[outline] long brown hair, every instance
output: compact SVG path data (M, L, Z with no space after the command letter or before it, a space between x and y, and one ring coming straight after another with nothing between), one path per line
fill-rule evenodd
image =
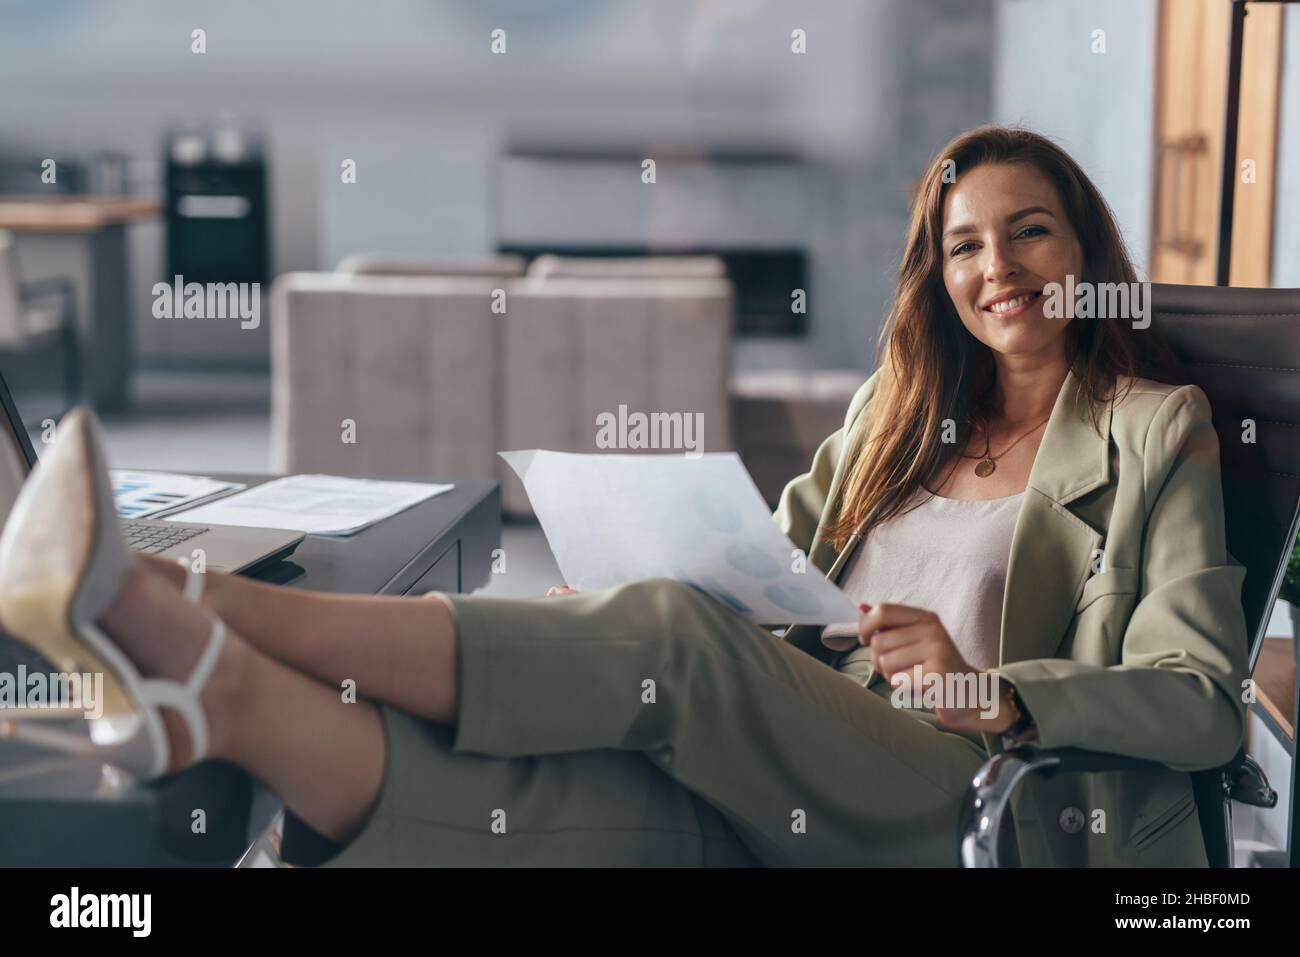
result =
M1094 283L1133 283L1138 280L1109 206L1076 162L1055 143L1027 129L983 125L957 136L935 156L924 175L915 198L894 301L876 347L881 371L870 409L872 427L845 454L850 457L834 520L823 531L838 549L855 531L865 530L900 513L917 492L960 453L975 426L985 427L993 413L995 372L990 349L972 335L959 318L944 285L941 239L945 195L954 177L942 175L954 165L959 175L985 163L1017 163L1035 166L1054 186L1083 251L1082 281ZM1178 362L1153 327L1135 331L1128 322L1075 320L1066 327L1066 354L1081 385L1095 427L1119 380L1137 375L1176 382ZM963 437L956 443L942 441L943 423L949 418L961 428Z

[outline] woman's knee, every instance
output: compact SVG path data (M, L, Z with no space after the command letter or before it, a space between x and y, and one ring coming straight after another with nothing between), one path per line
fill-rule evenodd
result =
M728 624L725 620L728 610L702 591L683 581L664 577L657 577L642 580L625 585L630 613L634 620L645 626L645 633L650 639L690 644L708 642L722 628Z

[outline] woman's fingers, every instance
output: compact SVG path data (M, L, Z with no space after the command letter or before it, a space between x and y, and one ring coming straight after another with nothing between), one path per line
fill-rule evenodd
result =
M577 594L576 590L566 585L559 585L550 587L546 594L547 597L570 594Z
M877 670L888 680L896 672L909 670L917 665L925 665L934 655L935 650L932 643L926 640L931 635L926 625L914 625L890 630L876 636L873 645L873 661Z
M877 633L872 640L873 653L876 658L888 653L907 646L925 643L927 638L931 637L931 630L928 624L923 622L910 625L888 629Z
M861 615L859 623L859 643L870 644L875 633L879 631L928 621L936 617L930 610L898 604L881 603L874 606L859 605L860 608L869 608Z

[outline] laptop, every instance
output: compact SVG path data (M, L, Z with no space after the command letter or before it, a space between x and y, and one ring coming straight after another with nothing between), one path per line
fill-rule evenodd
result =
M293 530L212 525L191 525L168 521L144 519L122 519L126 541L133 550L181 559L190 560L194 549L202 549L207 568L224 572L250 571L257 567L274 562L292 553L305 536L302 532ZM37 456L2 375L0 375L0 401L3 405L5 422L0 429L0 528L6 519L21 486L37 461Z

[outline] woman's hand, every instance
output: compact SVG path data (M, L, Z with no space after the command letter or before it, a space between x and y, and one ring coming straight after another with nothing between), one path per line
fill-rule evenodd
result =
M571 594L578 594L577 590L565 585L556 585L547 590L546 597Z
M933 710L941 725L951 730L999 733L1013 723L1010 711L1002 706L1005 690L1002 682L988 673L977 671L964 659L936 614L929 610L897 604L880 603L874 606L860 603L859 644L872 646L875 667L895 689L907 695L907 685L911 685L911 694L940 703Z

